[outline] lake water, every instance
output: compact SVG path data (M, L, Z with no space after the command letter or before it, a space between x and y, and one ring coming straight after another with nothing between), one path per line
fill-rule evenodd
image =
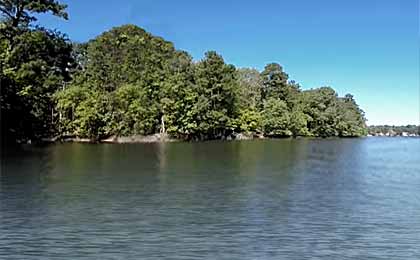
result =
M375 138L331 139L321 140L297 139L188 143L111 145L65 144L4 153L1 164L0 187L0 259L323 259L396 259L401 260L420 259L420 138Z

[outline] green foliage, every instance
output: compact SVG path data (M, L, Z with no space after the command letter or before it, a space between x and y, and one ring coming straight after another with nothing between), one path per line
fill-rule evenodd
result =
M338 98L336 93L331 87L323 87L321 88L302 92L302 96L304 106L303 111L311 118L308 122L308 128L311 133L316 136L321 136L325 137L330 136L335 136L350 137L367 135L364 114L363 112L358 106L351 95L348 95L344 98Z
M261 96L263 88L263 80L259 72L254 69L243 68L237 70L239 89L238 93L238 97L239 107L242 109L249 109L247 108L255 109L259 108L261 101Z
M0 18L1 24L4 24L0 28L0 34L1 34L10 40L14 42L14 36L22 31L27 31L32 22L38 21L34 14L38 13L45 13L49 12L55 16L67 19L68 15L65 11L67 6L56 1L52 0L0 0Z
M263 118L262 123L264 131L267 135L274 136L289 136L293 133L289 129L290 122L291 118L286 103L278 98L269 98L264 102L263 111Z
M112 91L124 84L140 84L148 89L152 96L158 89L168 70L167 67L168 62L175 54L175 50L171 42L166 42L161 38L153 36L137 26L131 25L124 25L126 26L117 27L101 35L88 43L86 52L87 60L86 69L82 74L82 80L92 82L98 88L108 91Z
M114 28L85 43L70 43L64 35L31 25L36 19L35 14L48 12L67 19L66 6L52 0L1 0L0 5L2 19L0 30L0 63L2 131L19 140L55 135L84 137L97 140L111 136L147 135L161 132L180 139L195 140L226 138L239 132L264 134L268 136L359 136L367 134L364 114L350 94L340 99L332 88L326 87L303 91L296 82L290 81L287 74L278 63L268 64L261 73L254 69L237 69L232 65L226 64L222 56L213 51L207 52L202 60L194 62L188 53L176 50L172 43L153 35L134 25L126 25Z
M332 88L328 87L320 87L322 88L304 91L302 96L304 104L303 112L310 117L310 121L308 123L308 128L311 133L316 136L320 136L324 137L331 136L338 136L338 132L334 125L336 125L337 103L338 101L336 92Z
M288 75L284 72L282 67L276 63L271 63L266 65L263 72L260 74L263 80L262 99L268 99L273 97L275 98L279 98L285 101L287 93L287 87Z
M205 58L196 65L195 72L195 80L198 93L197 105L192 109L199 112L197 116L193 122L197 125L201 138L209 139L224 137L234 129L234 120L237 113L236 102L236 98L238 87L238 82L236 76L236 71L234 66L225 64L223 58L215 52L211 51L205 54Z
M4 123L2 126L6 134L18 139L34 138L51 135L55 132L55 118L53 108L52 95L55 91L63 86L64 82L70 79L68 71L72 62L71 51L71 46L63 35L42 29L37 29L24 32L14 37L13 47L8 40L4 40L0 51L2 58L1 74L2 118Z
M271 63L266 65L261 75L262 80L263 78L263 84L261 94L263 100L262 105L265 100L272 98L280 99L286 103L289 110L291 110L297 101L300 86L293 81L288 81L289 77L287 73L285 73L280 65L276 63Z
M365 123L366 119L364 117L364 112L359 108L352 95L348 94L343 98L338 99L338 108L337 123L336 127L340 136L345 137L363 136L367 134L366 124Z
M166 132L173 136L180 138L187 138L193 135L196 130L196 119L198 111L195 108L196 103L199 93L194 81L195 73L191 56L184 52L176 52L175 57L169 62L170 74L164 81L160 95L161 118L166 124Z
M105 119L106 115L105 111L107 106L108 101L105 96L98 91L93 90L86 86L72 86L62 91L58 92L55 96L57 103L56 107L60 115L60 129L61 133L69 135L74 133L78 136L87 137L94 139L98 139L105 135L106 123Z
M289 129L293 136L312 136L313 134L309 131L308 127L308 123L310 119L310 116L309 116L302 111L299 107L295 108L294 108L290 114L290 116Z
M103 121L104 127L97 136L145 134L150 134L159 130L159 118L173 107L173 102L177 102L177 89L182 88L183 81L181 72L177 71L182 66L176 64L176 59L182 55L175 51L172 44L158 37L153 36L142 29L133 25L125 25L106 32L86 44L76 44L72 55L76 61L77 67L72 85L77 86L87 85L102 97L106 97L107 104L104 108ZM82 128L87 124L78 124L82 129L74 128L71 134L86 137L92 137ZM83 118L87 117L91 119L88 109L83 109L78 122L83 122ZM62 124L66 123L68 118L62 117ZM76 108L86 103L75 104ZM192 65L189 60L187 66ZM182 84L178 87L175 83Z
M54 104L52 100L53 92L62 87L65 82L70 80L69 72L73 63L71 54L72 46L64 35L58 32L48 30L41 27L30 27L30 23L36 21L35 13L41 13L50 12L54 15L66 18L65 6L55 1L41 0L34 1L22 0L1 0L0 5L1 18L0 29L0 59L1 107L2 129L3 136L10 140L24 141L29 138L38 138L53 135L56 131Z
M261 132L262 120L261 112L253 109L245 109L241 111L238 119L238 123L240 132L250 133L251 132Z
M117 89L114 94L115 96L115 104L112 118L108 133L119 136L125 136L139 134L149 134L154 133L156 121L155 119L157 112L154 107L149 105L147 94L141 87L133 85L126 85Z

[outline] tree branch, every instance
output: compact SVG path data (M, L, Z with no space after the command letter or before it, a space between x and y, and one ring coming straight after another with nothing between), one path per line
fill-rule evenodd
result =
M1 12L3 13L11 19L14 19L14 16L10 13L11 12L6 9L7 8L0 7L0 12Z
M20 21L23 14L24 6L25 8L25 3L23 1L19 1L19 3L17 5L17 10L15 16L12 20L12 26L14 27L18 27Z

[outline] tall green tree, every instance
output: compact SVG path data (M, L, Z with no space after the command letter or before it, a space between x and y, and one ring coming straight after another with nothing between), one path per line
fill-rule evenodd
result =
M347 137L362 136L367 134L366 124L366 120L364 115L364 111L360 109L358 105L354 99L353 95L347 93L344 97L339 99L338 103L337 128L339 136Z
M125 26L116 27L104 33L87 43L85 54L87 62L84 63L85 71L80 75L81 81L90 81L96 88L108 91L112 91L125 84L138 84L148 89L151 93L159 90L160 83L164 81L167 65L176 53L172 43L166 41L161 38L152 35L141 28L134 25L123 25Z
M146 135L160 133L183 139L212 139L225 138L239 132L250 134L257 133L269 136L359 136L367 134L364 113L350 94L340 98L332 88L326 87L303 91L295 81L290 80L288 75L278 63L267 64L261 73L254 69L237 69L232 65L226 64L221 55L213 51L207 52L202 60L195 62L189 54L175 49L173 44L149 33L136 25L125 25L114 28L85 43L70 43L66 36L58 32L45 29L34 24L38 13L49 13L67 20L66 6L54 0L0 0L0 67L2 136L12 136L15 141L50 136L57 134L84 137L98 140L111 136Z
M117 135L151 134L159 131L165 118L165 106L169 106L166 96L169 88L167 82L174 74L176 70L171 67L177 54L174 48L173 44L153 35L134 25L125 25L111 29L85 44L76 44L73 52L78 68L75 74L71 87L84 87L93 88L100 95L106 96L109 101L104 117L107 121L105 131L101 134L105 136ZM83 135L84 131L79 131L75 128L73 134ZM68 119L63 117L61 123L65 125ZM130 119L124 116L125 112L130 115ZM61 112L65 115L70 115L65 111ZM126 119L128 123L121 123ZM59 98L64 97L59 94ZM85 116L80 113L80 117Z
M338 102L337 93L330 87L321 87L321 88L304 91L302 96L304 100L305 104L304 111L310 118L308 125L309 130L313 135L325 137L330 136L338 136L338 132L336 128L338 108Z
M239 89L238 94L238 99L239 105L241 109L246 108L258 108L261 102L261 93L263 89L263 79L257 69L242 68L237 70L238 78Z
M266 65L264 69L261 73L261 76L263 80L263 86L261 95L262 99L275 98L279 98L285 100L286 96L288 76L288 74L284 72L282 67L276 63L271 63Z
M26 30L29 25L38 20L34 14L39 13L45 13L50 12L55 16L65 18L63 19L68 19L68 15L65 10L67 6L56 1L52 0L0 0L0 11L7 27L10 27L15 29L19 27Z
M17 0L13 1L3 0L0 4L1 19L0 30L0 50L1 62L0 67L2 136L9 140L23 140L52 135L55 131L56 119L52 97L54 92L63 86L65 82L70 80L69 71L72 65L71 46L65 35L55 31L51 31L41 27L32 27L32 23L36 21L35 14L48 12L60 17L67 18L65 11L65 6L55 1L31 1Z
M274 136L289 136L293 133L289 130L290 120L291 120L289 111L286 102L277 98L271 98L267 99L264 103L263 116L263 120L262 122L265 135Z
M192 61L192 57L187 53L182 51L178 51L170 62L169 68L170 70L170 75L165 79L160 96L161 118L161 132L167 133L178 138L189 138L193 136L197 129L197 119L199 110L197 110L195 106L199 95L198 89L195 83L195 68Z
M238 88L238 84L236 76L236 70L234 66L225 64L223 57L213 51L210 51L205 54L205 58L198 63L196 67L196 75L195 80L199 93L198 101L195 109L200 111L197 119L198 127L205 138L217 138L224 137L236 128L233 124L237 113L236 100Z
M257 132L262 132L261 123L262 118L260 109L262 105L261 93L263 89L263 81L261 76L259 72L255 69L242 68L237 70L239 87L238 94L238 100L239 116L237 122L238 129L236 131L248 133Z

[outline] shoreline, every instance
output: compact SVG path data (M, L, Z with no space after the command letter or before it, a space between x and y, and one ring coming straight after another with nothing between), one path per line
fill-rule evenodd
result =
M59 143L75 143L98 144L133 144L156 143L173 143L182 142L186 143L191 142L224 141L246 141L250 140L291 139L344 139L367 138L375 137L390 138L396 138L400 137L405 138L416 138L420 137L420 135L412 136L375 136L371 135L361 136L357 137L357 136L342 137L338 136L325 137L311 136L280 136L272 137L274 136L252 135L238 135L234 137L223 138L215 139L195 140L179 139L173 138L166 136L163 137L159 134L154 134L150 135L119 136L121 137L114 136L104 139L97 140L86 138L71 137L57 138L45 138L41 139L38 143L52 143L50 144Z
M94 140L96 139L73 137L65 137L43 138L38 142L43 143L79 143L102 144L124 144L147 143L158 143L189 142L212 141L221 141L244 140L269 139L272 137L267 137L260 135L254 135L238 134L233 137L230 136L225 138L197 140L181 139L174 138L167 135L157 134L153 134L151 135L143 135L121 136L112 136L104 139ZM278 139L293 138L288 136L276 138Z
M205 139L201 140L195 139L179 139L166 136L162 138L160 134L155 134L151 135L144 135L122 136L118 137L114 136L98 140L86 138L72 137L68 136L64 137L42 138L38 140L29 140L25 142L19 142L14 145L37 145L60 144L69 143L92 144L136 144L159 143L191 143L202 142L223 141L221 142L230 141L243 141L262 140L299 139L324 140L339 139L375 138L420 138L420 135L410 136L399 136L401 135L389 136L370 135L362 136L332 136L328 137L312 136L267 136L254 134L254 135L237 134L236 136L216 139Z

